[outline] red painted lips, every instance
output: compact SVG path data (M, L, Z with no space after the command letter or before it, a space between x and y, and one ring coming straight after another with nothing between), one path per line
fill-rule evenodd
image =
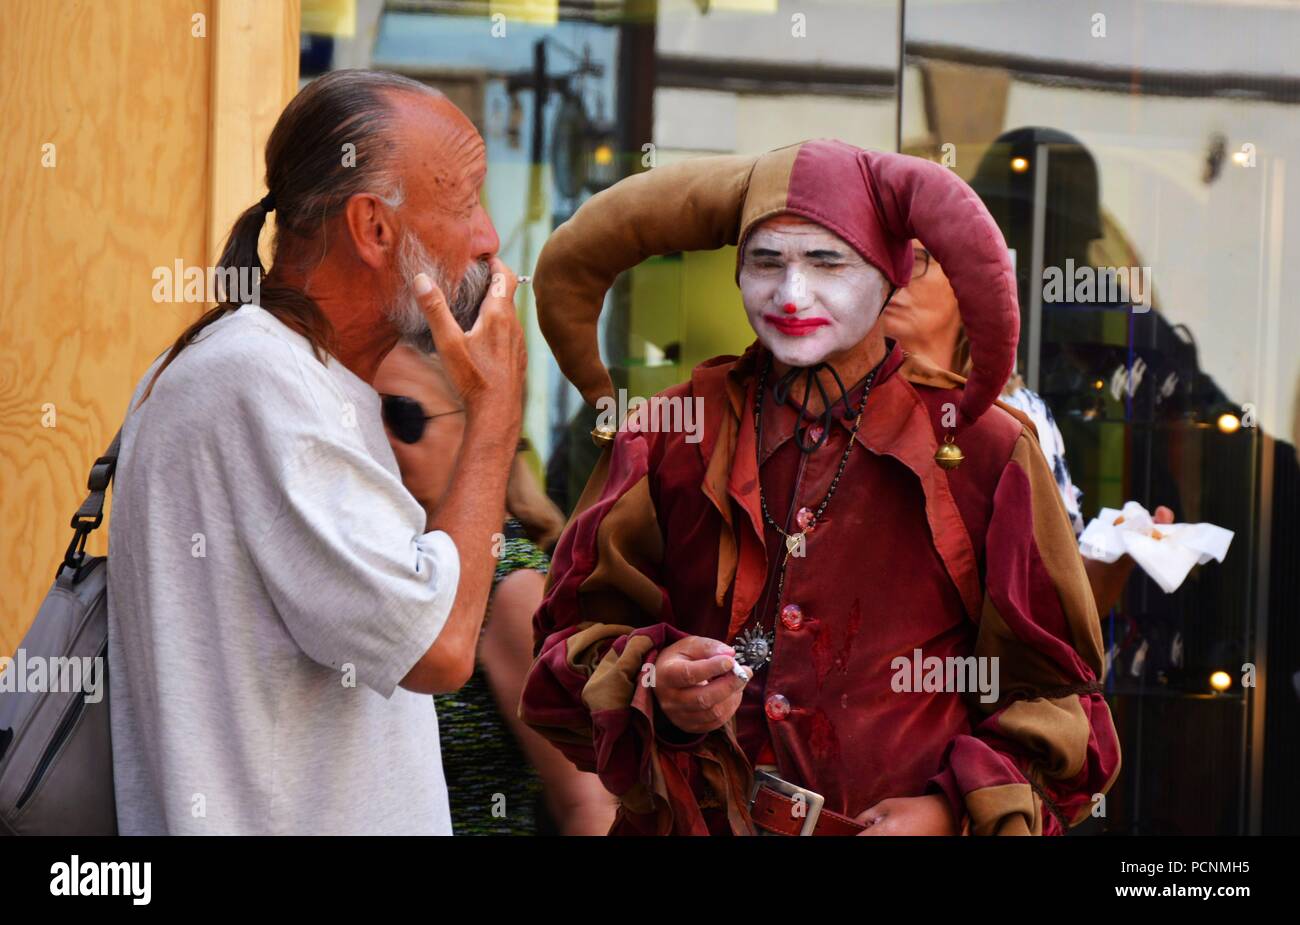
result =
M829 320L822 318L796 318L764 313L764 320L786 336L803 336L824 325L829 324Z

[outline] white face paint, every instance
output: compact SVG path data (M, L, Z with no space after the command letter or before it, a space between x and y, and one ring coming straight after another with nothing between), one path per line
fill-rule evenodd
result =
M776 216L757 227L749 236L738 282L748 318L757 336L779 361L791 366L808 367L854 347L863 340L880 315L889 287L884 275L835 234L821 226L790 216Z

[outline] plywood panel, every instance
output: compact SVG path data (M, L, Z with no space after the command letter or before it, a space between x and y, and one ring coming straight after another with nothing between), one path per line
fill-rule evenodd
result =
M0 4L0 108L6 124L6 143L0 146L0 495L0 655L13 652L25 631L70 535L66 524L82 497L88 464L110 442L138 376L203 306L153 301L154 267L207 264L212 222L260 196L260 181L223 180L214 187L209 164L224 148L211 145L213 60L221 45L212 4L203 0L6 0ZM223 17L243 17L273 31L244 48L244 64L272 104L245 104L250 138L261 130L256 159L270 123L296 81L297 3L219 0ZM204 36L194 36L194 15L206 16ZM237 96L256 101L249 76ZM274 62L258 72L267 48ZM90 548L105 549L104 530ZM247 149L246 137L231 142Z
M213 0L216 42L213 47L210 116L208 250L212 262L217 259L235 219L266 192L264 153L267 138L282 109L297 91L300 5L298 0L271 2L255 0ZM269 244L273 221L264 234L263 263L269 264Z

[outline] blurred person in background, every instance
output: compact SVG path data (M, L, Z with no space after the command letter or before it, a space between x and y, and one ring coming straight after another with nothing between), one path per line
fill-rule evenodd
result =
M968 377L972 367L970 343L961 320L957 299L943 268L918 239L913 241L914 259L911 282L896 293L883 313L886 335L898 340L906 351L923 356L931 362ZM1034 422L1040 447L1049 465L1077 539L1086 525L1080 509L1081 491L1071 482L1064 442L1049 407L1039 395L1028 388L1019 374L1013 371L998 400L1024 413ZM1084 562L1100 615L1104 616L1117 602L1136 563L1126 555L1113 564L1085 558ZM1170 508L1161 505L1152 513L1155 523L1173 523L1174 515Z
M593 774L578 771L540 735L518 720L516 708L532 657L532 616L541 602L549 560L548 553L564 525L563 516L545 494L526 460L526 444L522 440L512 467L506 498L507 516L502 534L497 537L498 558L474 674L458 692L435 695L444 772L448 783L454 834L605 834L613 822L616 802ZM450 484L464 443L465 417L463 406L438 356L404 343L387 355L374 382L381 395L388 435L407 488L425 510L431 524Z

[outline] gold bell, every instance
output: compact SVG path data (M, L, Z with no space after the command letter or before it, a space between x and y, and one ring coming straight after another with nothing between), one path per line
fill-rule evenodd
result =
M618 432L612 427L598 425L590 433L593 443L598 447L603 448L613 442Z
M936 451L934 458L938 465L946 470L956 469L964 459L963 453L955 443L951 434L947 434L944 441Z

